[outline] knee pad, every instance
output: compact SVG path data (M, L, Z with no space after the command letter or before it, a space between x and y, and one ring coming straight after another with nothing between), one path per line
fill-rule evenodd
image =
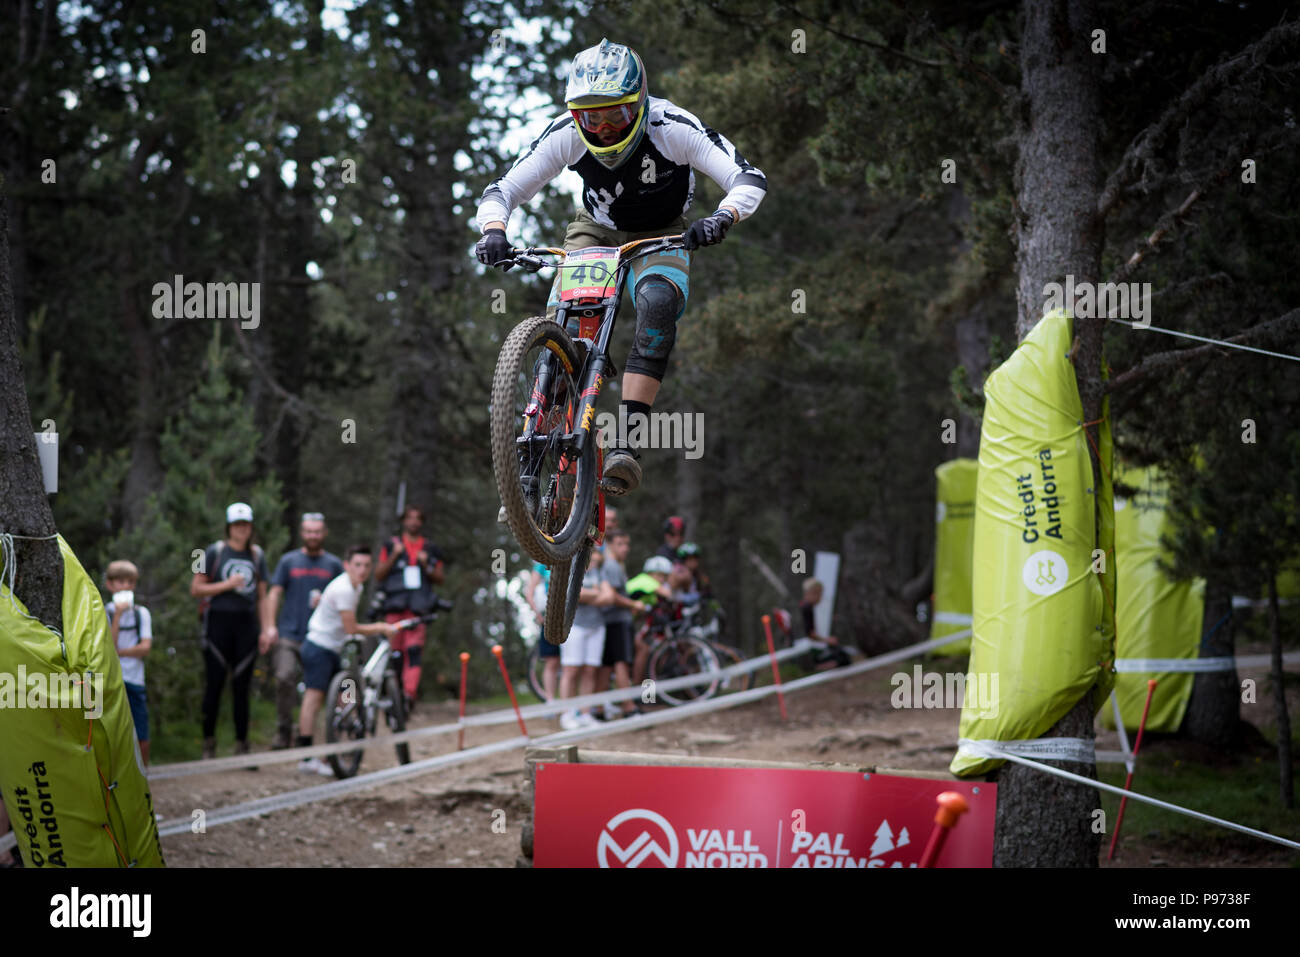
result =
M661 276L651 275L637 284L635 298L637 314L637 324L634 345L627 363L627 371L649 375L658 380L662 380L675 339L676 319L683 306L682 294L670 281Z
M407 667L412 668L420 667L422 659L422 649L419 645L406 648L407 660Z

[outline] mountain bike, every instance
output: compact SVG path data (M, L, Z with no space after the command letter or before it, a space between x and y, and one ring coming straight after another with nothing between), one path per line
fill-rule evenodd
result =
M365 663L361 664L361 636L349 636L344 644L342 669L332 677L325 698L325 740L330 743L376 736L382 722L393 735L404 731L407 714L402 682L403 653L392 649L387 639L381 636ZM364 749L328 755L326 759L338 779L353 777L359 769ZM399 630L434 621L440 611L450 609L451 603L437 598L434 612L394 623ZM411 763L409 745L405 742L394 746L400 764Z
M628 269L637 258L684 246L684 238L679 235L637 240L618 247L593 246L569 252L551 247L526 247L496 265L517 265L532 273L549 266L559 270L559 304L554 320L534 316L517 325L503 344L494 373L490 419L494 474L506 520L523 551L552 569L545 628L558 645L569 634L590 549L603 541L604 491L600 477L603 465L593 422L601 388L619 373L608 353ZM565 330L572 319L577 319L577 339Z
M678 617L666 621L652 611L637 634L638 640L651 646L645 673L656 685L669 679L719 670L721 666L719 655L707 638L707 630L694 622L691 608L685 608ZM656 697L673 706L714 697L723 685L722 679L716 678L671 691L656 687ZM642 679L636 676L637 683Z
M706 640L717 655L720 667L724 668L741 663L745 660L740 651L722 641L725 619L725 615L720 605L714 599L705 599L693 606L688 606L694 620L693 634ZM720 691L747 691L754 679L754 672L744 672L739 674L720 679ZM685 618L688 610L684 609L683 614Z

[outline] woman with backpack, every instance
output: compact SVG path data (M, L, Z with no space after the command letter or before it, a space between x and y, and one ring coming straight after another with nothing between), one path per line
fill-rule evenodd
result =
M225 538L211 544L205 551L201 568L193 577L190 589L192 596L208 600L203 622L204 636L205 687L202 706L203 734L203 758L215 757L215 732L220 699L228 672L232 680L233 708L237 754L247 754L250 705L250 688L261 630L272 622L268 607L267 566L261 547L253 543L253 513L250 506L239 501L226 508Z

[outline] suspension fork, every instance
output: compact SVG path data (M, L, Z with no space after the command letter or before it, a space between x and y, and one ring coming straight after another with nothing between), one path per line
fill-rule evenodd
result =
M584 373L577 411L577 417L572 427L573 440L572 445L572 456L575 461L580 458L587 442L592 435L596 405L600 391L606 380L606 370L610 367L610 362L602 350L593 350Z

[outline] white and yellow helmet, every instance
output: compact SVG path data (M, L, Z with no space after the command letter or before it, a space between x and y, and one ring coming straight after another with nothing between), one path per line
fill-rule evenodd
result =
M577 130L588 150L601 164L611 169L617 168L636 149L645 133L648 120L646 106L648 91L644 66L639 56L627 46L602 39L600 44L583 51L576 56L570 69L566 90L566 105L573 115ZM606 145L594 134L604 127L625 134L615 143Z

